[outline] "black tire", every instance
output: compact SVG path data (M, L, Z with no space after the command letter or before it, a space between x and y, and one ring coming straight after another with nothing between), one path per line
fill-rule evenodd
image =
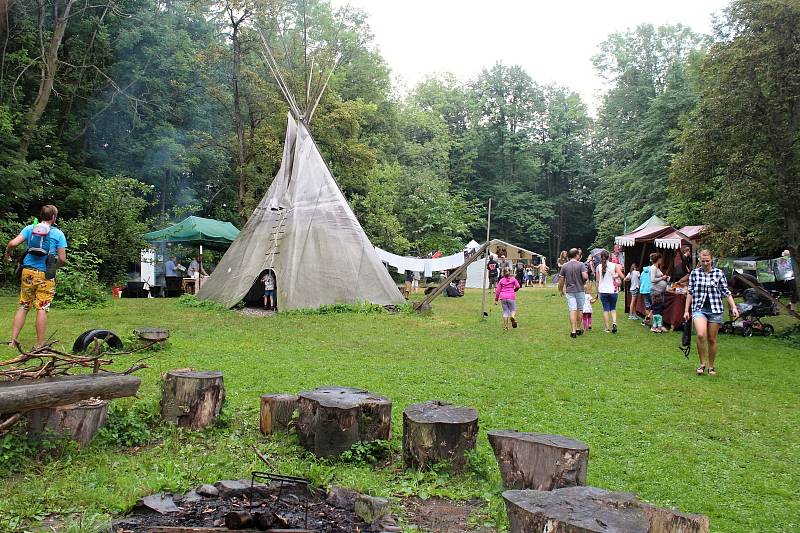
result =
M80 334L73 345L73 353L79 353L84 351L92 345L96 341L104 344L111 348L119 350L123 348L123 344L119 337L112 331L103 329L93 329Z
M752 337L753 333L753 329L752 326L747 326L743 328L742 332L742 336L745 337Z
M774 332L774 328L772 325L768 324L764 324L762 331L762 335L766 337L767 337L771 336Z

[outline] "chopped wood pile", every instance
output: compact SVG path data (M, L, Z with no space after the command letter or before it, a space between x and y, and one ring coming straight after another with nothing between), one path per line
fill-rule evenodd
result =
M107 399L135 394L139 384L139 379L123 380L127 376L148 366L144 361L153 357L155 353L149 353L136 359L125 370L112 370L110 367L118 357L138 353L166 340L169 335L167 331L146 328L146 332L159 331L159 335L138 334L141 342L130 350L104 350L106 339L101 337L94 339L91 349L84 353L72 353L55 348L58 341L51 341L40 347L26 351L16 340L13 344L19 352L18 356L0 362L0 436L9 429L28 411L65 405L95 397ZM89 380L88 376L105 376L125 381L103 380ZM118 341L111 331L107 333Z

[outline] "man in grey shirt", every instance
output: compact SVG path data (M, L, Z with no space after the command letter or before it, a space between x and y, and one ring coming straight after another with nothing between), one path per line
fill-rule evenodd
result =
M577 325L580 323L582 311L585 299L584 285L588 278L588 273L586 265L580 261L581 257L580 251L576 248L571 248L568 253L569 261L561 267L559 278L559 291L562 296L566 296L569 310L571 330L570 337L575 338L583 333L582 329L578 330Z

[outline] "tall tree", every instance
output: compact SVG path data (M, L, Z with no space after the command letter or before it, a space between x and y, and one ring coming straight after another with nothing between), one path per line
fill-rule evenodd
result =
M680 141L683 152L676 157L673 167L674 186L686 201L684 205L713 228L712 236L720 252L728 254L776 251L785 246L792 252L796 283L800 284L800 274L797 255L800 248L800 95L800 3L786 0L736 0L730 6L717 30L718 41L712 46L702 64L700 75L702 92L698 107L691 115L689 125Z
M656 27L646 24L625 33L614 33L600 46L600 51L593 59L597 71L612 86L603 99L598 119L595 145L599 151L600 179L595 212L598 227L597 244L607 245L625 229L625 222L636 225L656 213L665 218L668 211L667 190L670 157L677 151L674 142L674 131L683 115L693 107L692 87L687 81L687 63L693 51L701 48L706 40L682 25Z

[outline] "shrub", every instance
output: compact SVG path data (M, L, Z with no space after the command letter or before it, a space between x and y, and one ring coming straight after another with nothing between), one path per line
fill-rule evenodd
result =
M107 306L110 302L109 295L98 279L98 271L101 261L93 252L88 249L89 237L83 230L82 226L71 222L66 222L63 229L68 235L67 263L57 272L57 284L55 300L60 307L79 309L86 309Z
M108 418L106 424L99 432L99 437L104 443L122 447L144 446L151 441L153 434L152 430L157 424L159 419L158 406L156 402L149 403L137 402L129 406L120 406L114 403L110 406Z

